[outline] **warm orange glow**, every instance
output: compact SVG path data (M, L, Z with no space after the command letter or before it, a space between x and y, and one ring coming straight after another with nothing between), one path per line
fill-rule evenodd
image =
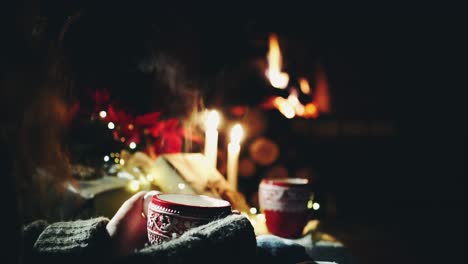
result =
M282 60L279 44L276 34L270 34L269 39L269 51L267 55L269 70L271 72L281 72Z
M278 40L276 34L271 34L269 38L269 50L267 55L268 67L265 73L270 82L272 86L279 89L283 89L287 87L289 80L289 76L287 73L281 72L282 62L282 58Z
M316 105L318 109L321 113L330 113L332 110L330 94L329 89L328 80L325 72L323 68L324 67L319 66L316 73L316 85L314 99Z
M299 78L299 84L301 91L305 94L310 94L311 91L309 83L307 79L305 78Z
M289 80L289 75L286 73L281 72L275 73L269 72L268 75L271 85L276 88L283 89L287 87Z
M282 97L278 97L280 96L276 97L273 101L274 106L277 108L282 104L284 104L282 103L286 100Z
M298 98L298 94L296 90L292 90L290 93L290 94L287 99L288 102L291 107L293 108L296 115L301 116L304 114L304 107Z
M273 102L275 106L286 118L290 119L294 118L295 114L295 110L294 109L288 101L288 100L282 97L276 97Z
M235 116L239 117L243 115L247 112L247 107L243 106L235 106L231 108L230 112Z
M316 105L312 103L308 103L304 108L304 117L309 118L314 118L318 116L318 113Z
M132 124L128 124L128 128L129 130L133 130L134 129L134 125Z

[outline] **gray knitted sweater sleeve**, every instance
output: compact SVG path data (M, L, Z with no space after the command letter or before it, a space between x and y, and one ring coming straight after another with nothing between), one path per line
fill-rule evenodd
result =
M29 255L26 249L26 260L37 263L37 259L41 258L48 262L73 263L82 263L86 261L105 263L113 262L124 263L161 263L221 263L238 263L242 260L254 258L256 253L256 242L253 228L246 217L238 215L232 215L193 229L185 233L180 237L160 245L147 247L129 256L117 259L113 258L110 249L110 239L105 227L109 221L105 217L69 222L59 222L46 226L43 222L35 224L35 228L27 227L24 241L28 240L33 245Z
M255 262L256 252L256 237L252 226L250 222L246 217L239 215L232 215L227 217L193 229L188 231L178 238L162 244L158 246L149 247L140 251L136 256L142 259L146 263L250 263Z
M110 252L110 238L105 228L109 220L103 217L95 218L94 219L73 221L71 222L60 222L54 223L46 227L39 236L33 247L33 251L40 255L67 255L72 256L109 254Z

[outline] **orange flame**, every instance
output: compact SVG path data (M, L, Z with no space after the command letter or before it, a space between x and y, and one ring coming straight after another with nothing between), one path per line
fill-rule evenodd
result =
M286 99L282 97L276 97L274 100L273 104L286 118L290 119L294 118L295 114L294 108L291 106L287 99Z
M298 93L295 89L291 91L290 94L287 99L288 102L294 110L296 115L301 116L304 114L304 107L298 98Z
M310 86L308 80L305 78L299 78L299 84L301 91L305 94L310 94L311 92Z
M332 110L328 81L327 77L324 70L322 66L317 67L316 78L316 86L315 90L314 101L318 109L321 113L330 113Z
M289 95L286 99L282 97L277 97L273 100L273 104L275 108L279 110L286 118L291 119L295 117L295 116L308 117L308 110L309 112L312 110L306 108L299 100L298 97L298 91L293 89L290 93ZM312 115L314 115L317 113L313 113ZM316 108L315 111L316 112Z
M276 34L270 34L269 39L269 50L267 56L268 64L268 68L265 73L270 82L273 87L280 89L285 89L289 82L289 76L286 72L281 72L282 62L282 58L278 40Z
M304 113L303 117L308 118L314 118L318 117L318 113L316 105L312 103L308 103L304 108Z

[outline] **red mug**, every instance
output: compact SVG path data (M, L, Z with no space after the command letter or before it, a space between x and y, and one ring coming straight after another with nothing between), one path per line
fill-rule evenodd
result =
M147 221L147 225L148 239L151 244L160 244L171 239L178 237L191 228L205 224L213 220L224 217L231 214L231 204L227 201L202 195L178 194L155 194L148 206Z
M265 215L267 229L271 234L286 238L292 238L299 237L302 233L303 229L307 222L307 215L308 211L307 204L310 198L311 191L311 187L307 179L297 178L286 178L284 179L265 179L261 181L259 188L259 200L260 208Z

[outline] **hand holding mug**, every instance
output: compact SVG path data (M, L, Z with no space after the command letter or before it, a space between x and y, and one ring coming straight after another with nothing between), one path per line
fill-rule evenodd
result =
M152 199L153 195L160 193L156 191L147 192L143 191L137 193L123 203L117 212L108 223L106 227L112 242L112 250L115 255L127 255L131 253L136 249L142 248L147 241L146 220L147 209L149 201Z

